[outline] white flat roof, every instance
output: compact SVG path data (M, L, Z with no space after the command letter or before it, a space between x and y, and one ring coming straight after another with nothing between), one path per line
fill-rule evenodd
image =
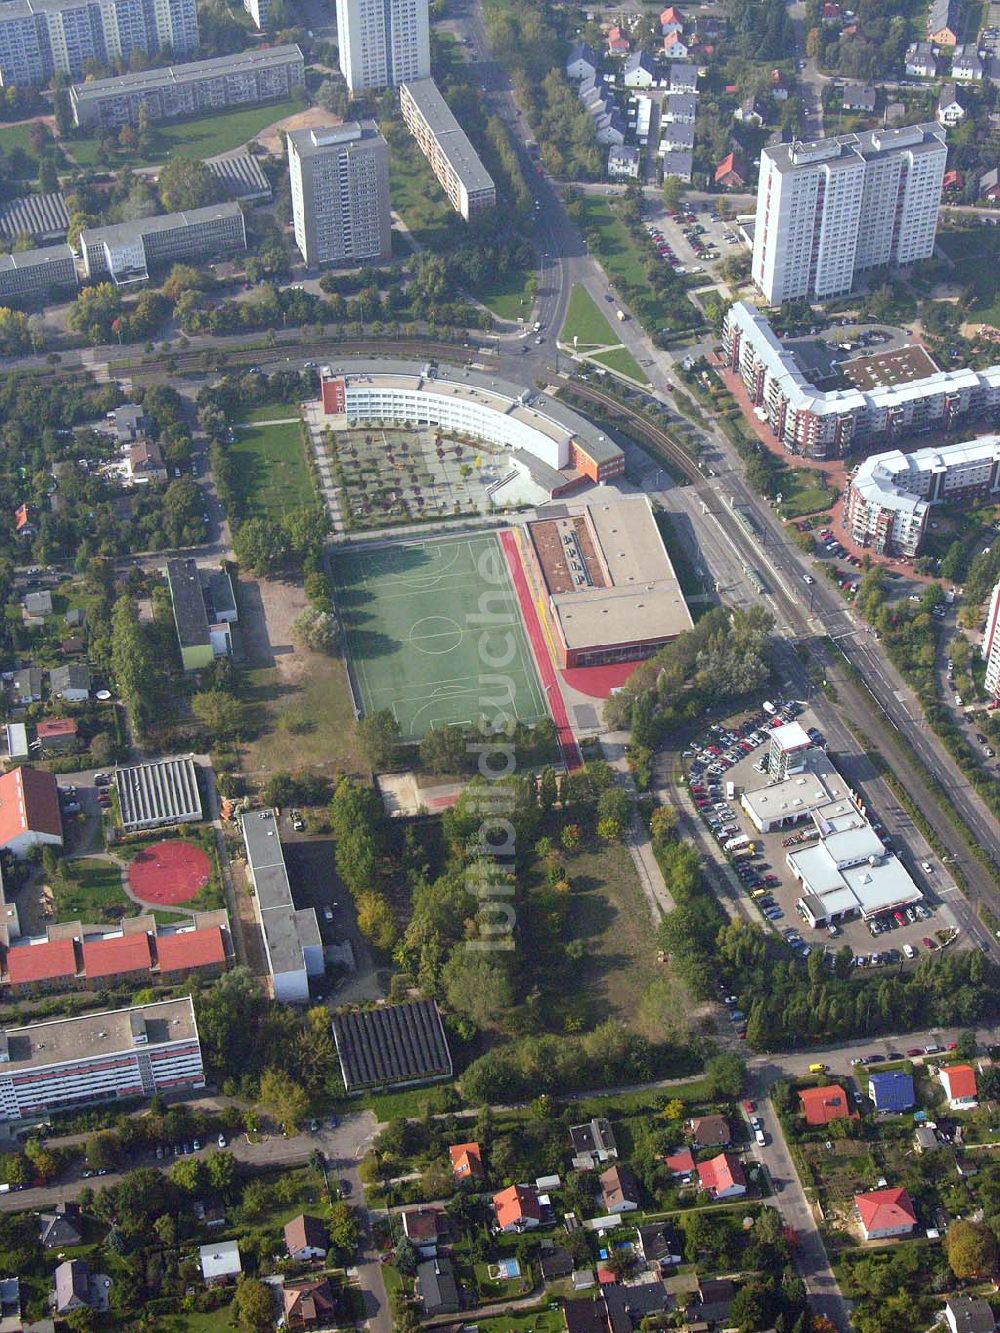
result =
M829 806L834 813L845 813L853 807L847 785L822 750L812 747L807 759L807 767L803 772L794 774L784 780L753 791L744 791L741 800L760 822L766 822L794 815L802 815Z
M777 744L780 749L785 752L799 749L810 746L812 742L807 732L798 721L792 721L772 730L771 735L772 744Z

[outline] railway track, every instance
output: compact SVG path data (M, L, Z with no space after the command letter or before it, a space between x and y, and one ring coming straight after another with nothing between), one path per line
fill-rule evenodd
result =
M675 470L693 485L705 480L696 461L661 428L652 423L640 413L622 403L616 398L590 386L574 381L570 386L572 395L585 402L590 401L605 407L613 417L618 417L640 441L644 441L667 460Z

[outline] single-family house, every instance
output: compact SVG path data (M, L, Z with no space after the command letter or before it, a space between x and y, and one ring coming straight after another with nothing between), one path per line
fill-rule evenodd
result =
M538 1262L542 1278L546 1283L570 1277L573 1271L574 1263L573 1258L569 1251L560 1246L555 1245L550 1242L544 1245L538 1255Z
M129 403L122 405L115 409L114 416L115 432L119 442L123 444L128 444L136 441L150 428L150 422L141 405Z
M330 1282L325 1278L316 1281L285 1283L282 1289L285 1328L295 1333L301 1330L308 1330L331 1326L337 1322L337 1305L336 1296Z
M609 1333L608 1312L602 1293L587 1299L568 1301L563 1306L562 1311L566 1333Z
M984 64L975 45L970 43L956 46L953 54L951 75L953 79L970 82L982 82L985 70Z
M951 1297L946 1303L944 1312L946 1324L951 1333L996 1333L996 1322L991 1308L987 1300L962 1295Z
M899 1070L873 1074L869 1077L869 1095L879 1113L900 1113L910 1109L915 1105L914 1084L912 1075Z
M155 481L165 481L168 475L161 448L157 442L149 440L140 440L129 447L125 462L125 474L135 484L145 484Z
M59 651L62 656L75 656L84 652L87 644L82 636L71 636L59 641Z
M940 1145L936 1130L927 1125L917 1125L914 1134L914 1150L919 1154L937 1149Z
M411 1208L403 1211L401 1216L404 1233L413 1245L422 1259L432 1259L437 1255L440 1226L440 1212L434 1208Z
M715 184L728 189L742 189L749 176L749 167L746 160L740 152L734 150L725 157L715 170L714 177Z
M671 5L662 10L660 16L661 32L665 35L669 32L680 32L684 31L685 21L682 12L675 6Z
M617 1144L610 1122L604 1118L594 1118L588 1122L570 1127L570 1132L574 1158L590 1157L597 1164L617 1159L618 1153Z
M15 704L26 705L30 703L42 701L43 693L43 685L44 677L41 668L27 667L14 672L12 687L12 699Z
M790 83L787 75L781 69L773 68L770 73L771 96L775 100L781 102L787 101L790 94Z
M54 1272L54 1307L56 1315L65 1316L77 1309L87 1307L97 1310L106 1307L106 1298L87 1262L80 1258L62 1262Z
M994 201L1000 199L1000 168L994 168L980 176L979 187L979 197Z
M669 93L663 102L662 113L662 120L667 123L685 123L694 125L697 112L697 96L692 93Z
M451 1261L447 1256L425 1261L418 1265L416 1275L416 1292L421 1301L424 1313L428 1316L453 1313L458 1312L460 1304L457 1285Z
M659 1222L637 1227L637 1250L642 1260L656 1270L661 1271L668 1270L683 1262L684 1249L682 1237L676 1227L669 1223Z
M71 750L77 745L78 727L76 719L69 718L39 720L36 729L36 737L40 744L42 751L48 753L57 753Z
M696 66L688 62L681 61L671 64L669 78L669 93L694 93L697 89L698 70Z
M741 1196L747 1192L747 1181L741 1162L734 1153L722 1153L714 1158L698 1164L698 1173L700 1185L713 1199L722 1199Z
M515 1184L493 1196L492 1205L496 1218L497 1230L506 1233L517 1233L532 1229L540 1225L542 1213L537 1191L533 1186Z
M730 1309L738 1290L735 1281L726 1278L700 1280L697 1291L685 1310L685 1320L689 1328L706 1329L712 1327L723 1327L728 1323Z
M715 1113L690 1120L688 1126L694 1148L727 1147L732 1141L732 1135L727 1120L722 1116Z
M686 59L689 53L690 47L678 34L672 34L664 37L663 42L663 54L668 60L682 61Z
M66 612L64 618L67 627L73 629L82 629L85 623L85 614L82 608L78 607L71 607Z
M78 1224L80 1216L79 1207L74 1203L58 1203L52 1211L40 1213L38 1217L40 1243L44 1249L60 1249L82 1244L82 1230Z
M733 113L733 118L739 122L745 124L759 126L763 124L766 114L766 107L762 100L756 95L751 95L743 100Z
M935 115L938 123L946 128L952 128L965 119L967 113L964 93L955 82L947 82L942 86L939 96Z
M843 1088L838 1085L828 1085L821 1087L807 1088L799 1091L798 1095L806 1123L811 1126L823 1126L836 1119L850 1118L852 1113L848 1098Z
M952 169L945 172L942 182L942 191L947 192L961 191L964 187L964 173L958 169Z
M840 5L832 0L828 0L823 5L821 13L821 17L824 23L840 21L842 15L842 10Z
M578 42L573 45L567 57L564 71L569 79L580 80L589 77L595 77L600 66L599 58L590 46L584 42Z
M928 14L926 26L926 33L930 42L939 46L956 46L961 29L960 0L932 0Z
M693 154L691 150L669 150L665 151L661 150L659 154L661 170L664 179L671 177L675 177L687 183L691 182L693 167Z
M610 1333L631 1333L648 1319L653 1320L663 1315L669 1299L664 1284L658 1275L646 1273L624 1284L614 1280L602 1284L602 1290Z
M850 82L845 85L842 96L842 109L852 111L860 111L870 114L874 112L876 104L876 92L874 87L856 82Z
M947 1097L950 1109L955 1110L976 1107L978 1094L975 1070L968 1063L941 1068L939 1078Z
M21 1316L20 1281L18 1276L0 1278L0 1333L22 1333L23 1327Z
M638 179L640 173L641 155L639 148L631 145L613 145L609 148L607 168L609 177L613 179Z
M14 511L15 534L18 538L29 539L36 535L38 515L36 507L24 501Z
M626 131L626 126L617 108L613 108L611 111L594 117L595 129L595 138L598 144L605 146L624 143Z
M695 19L694 25L695 35L702 42L715 42L722 38L726 35L728 25L725 17L717 14L699 14Z
M225 1241L220 1240L199 1248L199 1260L204 1281L207 1286L221 1286L235 1281L243 1270L238 1244L235 1240Z
M453 1178L457 1184L467 1180L482 1180L485 1176L480 1147L478 1143L470 1142L449 1146L449 1153Z
M902 1188L885 1188L855 1195L854 1201L866 1240L881 1239L910 1234L916 1224L916 1215L908 1192Z
M655 65L650 55L644 51L638 51L629 55L624 63L623 70L624 85L628 88L648 88L656 82L657 74Z
M631 44L629 39L620 26L614 25L607 31L607 44L609 53L616 55L628 54Z
M50 690L53 696L60 698L67 702L85 702L90 696L91 680L89 670L84 664L71 663L53 668L50 672Z
M322 1221L312 1215L300 1214L284 1226L285 1247L289 1258L300 1261L324 1259L330 1246L329 1235Z
M27 593L22 601L23 617L28 623L39 623L53 613L52 596L50 590L45 589Z
M0 775L0 849L7 849L19 858L29 855L33 848L47 845L61 847L63 842L63 829L56 777L49 772L22 765Z
M694 1173L696 1165L693 1153L690 1148L682 1148L674 1152L667 1154L663 1160L666 1168L672 1176L677 1177L689 1176Z
M905 53L905 73L911 77L936 78L938 62L930 42L912 42Z
M629 1212L639 1208L641 1201L639 1185L633 1173L628 1167L617 1164L604 1171L599 1177L603 1206L607 1214Z

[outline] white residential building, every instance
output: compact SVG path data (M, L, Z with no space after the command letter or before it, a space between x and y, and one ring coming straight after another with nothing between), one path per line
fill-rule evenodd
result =
M310 268L323 263L380 259L391 253L391 225L386 142L373 121L347 122L333 129L308 129L290 132L287 137L294 231L297 246Z
M352 96L365 89L393 86L430 76L429 0L337 0L337 20L340 66Z
M994 698L1000 698L1000 581L994 588L990 601L984 636L981 647L981 654L986 663L985 684L987 689Z
M466 220L473 214L496 206L496 186L470 141L432 79L428 78L400 85L400 102L404 120L447 195L453 208Z
M765 148L762 153L752 267L753 279L771 305L793 300L828 300L850 293L857 273L882 265L904 265L932 256L947 154L944 132L932 123L896 129L880 129L805 143L797 141Z

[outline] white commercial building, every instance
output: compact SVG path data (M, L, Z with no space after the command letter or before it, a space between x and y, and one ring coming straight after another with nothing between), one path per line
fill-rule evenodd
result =
M295 241L307 265L312 267L323 263L376 260L391 254L391 223L386 142L373 121L349 122L331 130L309 129L290 132L287 139Z
M985 683L987 689L994 698L1000 698L1000 582L994 588L990 601L986 624L986 628L981 648L982 656L986 662Z
M765 148L761 157L752 266L752 277L771 305L794 300L828 300L850 293L857 273L883 265L905 265L932 256L947 155L944 129L930 123L895 129L880 129L805 143L797 141Z
M392 86L430 76L429 0L337 0L337 20L340 67L352 96L365 89Z
M277 816L273 809L246 811L242 817L248 872L254 888L254 909L261 931L275 1000L287 1003L306 1003L309 998L309 978L323 975L325 967L322 940L314 908L295 909L281 845Z
M401 109L404 120L455 210L466 220L473 214L496 206L496 189L493 180L432 79L428 78L402 84L400 90Z
M899 449L865 458L849 482L844 510L845 524L853 540L880 553L912 557L918 553L932 505L963 501L994 500L1000 490L1000 437L990 434L974 440L904 453Z
M40 1023L24 1027L0 1029L0 1119L7 1121L43 1115L65 1108L203 1087L205 1082L200 1044L192 1001L189 995L179 999Z
M735 301L726 314L722 334L722 361L740 376L756 416L792 453L820 459L840 456L869 441L931 431L942 432L953 430L965 419L980 417L1000 410L1000 364L980 370L960 369L936 372L924 378L862 390L852 387L822 391L811 382L793 355L775 335L765 315L749 303Z

